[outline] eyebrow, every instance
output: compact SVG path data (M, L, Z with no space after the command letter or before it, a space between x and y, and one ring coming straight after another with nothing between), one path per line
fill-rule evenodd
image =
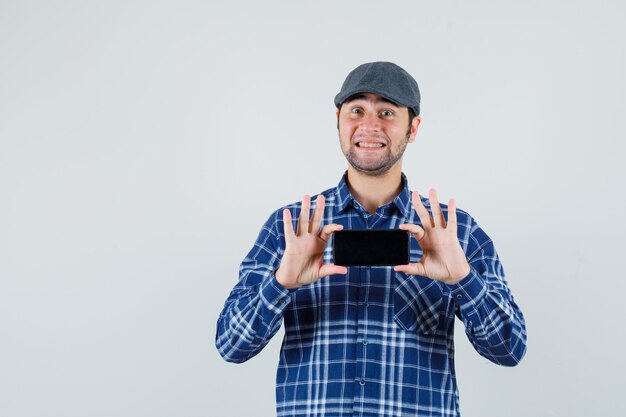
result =
M347 104L353 101L360 100L366 100L366 95L364 94L356 94L352 96L351 96L345 100L343 104ZM381 96L379 96L381 102L393 105L397 107L401 107L398 104L391 101Z

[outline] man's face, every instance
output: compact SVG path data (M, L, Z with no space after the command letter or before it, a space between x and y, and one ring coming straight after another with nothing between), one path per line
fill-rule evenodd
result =
M375 94L365 93L350 98L343 103L338 113L338 124L340 144L343 152L351 166L356 170L366 175L375 176L383 175L401 159L408 143L413 142L420 121L419 117L415 117L409 125L409 113L407 107L400 107Z

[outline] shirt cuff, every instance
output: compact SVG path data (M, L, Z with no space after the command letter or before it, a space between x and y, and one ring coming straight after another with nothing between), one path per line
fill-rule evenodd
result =
M278 283L273 273L272 275L261 284L260 296L264 306L274 314L282 314L282 313L291 300L290 291Z
M486 284L481 276L471 267L470 273L456 284L450 285L451 293L452 296L460 306L463 309L472 306L478 305L484 296L487 290Z

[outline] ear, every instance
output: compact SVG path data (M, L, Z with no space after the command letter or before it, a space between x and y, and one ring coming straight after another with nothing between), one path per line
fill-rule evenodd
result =
M410 134L408 140L409 143L414 143L418 128L421 122L421 118L420 116L416 116L412 119L410 129Z

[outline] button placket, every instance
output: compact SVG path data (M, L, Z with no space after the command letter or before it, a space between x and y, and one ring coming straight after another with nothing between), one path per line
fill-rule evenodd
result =
M366 347L368 343L367 336L367 321L368 311L367 309L369 305L368 301L368 293L367 286L370 280L370 268L366 268L358 268L359 272L359 288L358 317L357 340L356 339L357 345L356 349L357 355L356 359L357 361L355 382L358 382L361 387L365 386L366 382L365 379L367 363L367 349ZM363 395L363 390L359 390L356 392L359 397Z

